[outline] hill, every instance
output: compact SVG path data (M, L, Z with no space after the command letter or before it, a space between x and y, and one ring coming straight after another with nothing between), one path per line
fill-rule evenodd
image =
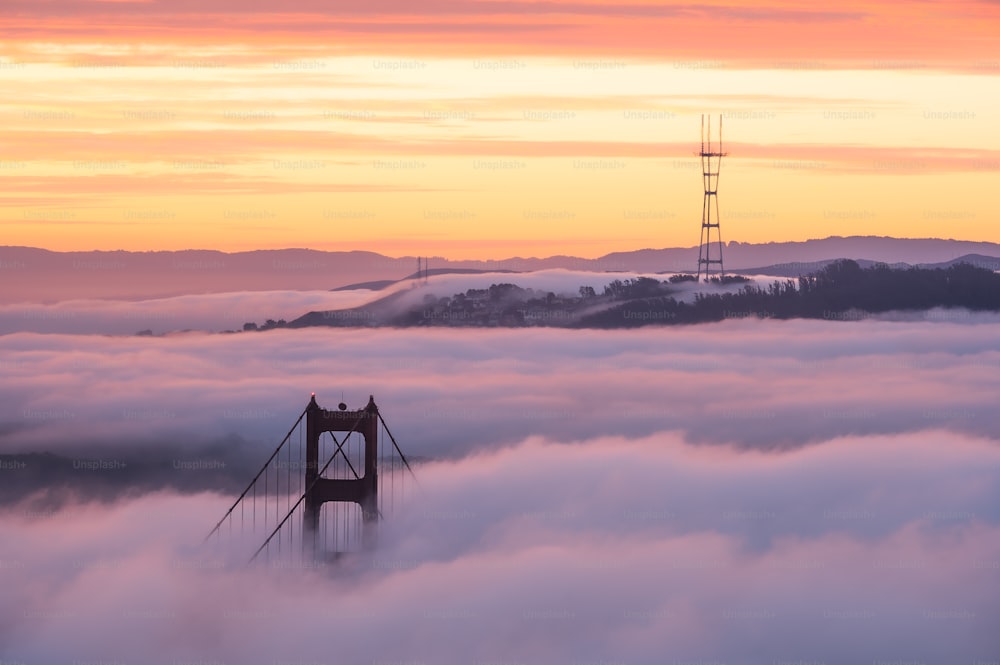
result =
M937 268L911 267L897 270L881 263L866 268L851 260L840 260L797 280L775 281L766 288L747 282L735 290L719 282L713 288L696 292L692 303L679 298L688 280L677 278L663 281L647 277L611 281L599 295L593 288L581 286L578 296L538 291L508 283L494 284L487 289L473 289L443 297L425 293L418 303L413 298L421 294L402 290L363 306L351 309L309 313L287 324L291 327L322 326L349 327L365 326L422 327L434 326L467 327L499 326L504 327L544 326L578 328L624 328L652 324L702 323L732 318L815 318L853 320L882 312L901 310L918 311L939 308L1000 311L1000 273L964 262ZM740 278L733 277L728 284L739 284Z
M82 298L145 299L190 294L276 290L327 290L341 286L400 280L413 273L416 256L390 257L367 251L323 251L304 249L261 250L231 253L208 250L137 252L116 251L56 252L37 248L0 246L0 272L5 288L0 291L0 304L24 302L53 302ZM1000 256L999 244L939 239L910 239L852 236L790 242L756 244L731 242L725 246L726 267L731 271L753 271L755 266L825 262L843 257L888 263L935 264L954 260L965 255ZM511 271L519 272L557 268L576 269L598 272L631 271L648 273L692 271L696 262L697 248L685 247L618 252L595 258L560 256L537 258L515 257L497 260L452 260L430 256L431 263L442 270Z
M734 274L751 275L766 275L780 277L797 277L817 272L829 265L845 259L846 257L810 262L799 262L785 263L750 269L732 270ZM929 268L946 268L963 263L996 271L1000 269L1000 258L978 254L967 254L947 261L932 263L921 263L914 265L902 262L887 264L891 269L904 269L912 267ZM867 259L853 259L863 268L869 268L886 262Z

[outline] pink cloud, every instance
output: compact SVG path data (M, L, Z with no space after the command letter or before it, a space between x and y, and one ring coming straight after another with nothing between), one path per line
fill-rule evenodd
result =
M646 663L665 657L730 661L750 653L763 660L792 657L829 663L903 657L937 663L990 651L996 602L988 584L1000 556L1000 538L993 501L998 450L988 442L951 435L845 439L763 461L759 453L695 449L666 434L637 441L605 438L569 446L538 440L462 460L420 466L421 490L410 497L405 511L382 525L378 550L369 558L361 554L329 570L233 567L196 546L205 525L225 506L226 496L152 494L103 507L77 506L41 519L3 514L5 532L17 534L4 549L2 574L13 573L0 604L8 657L48 661L59 657L141 659L152 644L165 659L216 659L225 662L329 658L330 641L336 644L338 661L402 659L456 663L479 659L558 662L594 658ZM941 521L925 508L941 500L973 517ZM761 529L776 532L763 548L756 540ZM777 498L783 506L772 513L761 504Z
M981 41L966 36L986 36L997 11L988 3L928 6L917 15L892 2L852 2L834 9L813 10L785 1L749 6L744 3L690 4L543 2L437 2L422 4L418 10L399 1L340 4L333 12L327 4L305 1L271 8L249 8L226 1L206 3L44 3L18 2L5 24L6 32L24 40L57 35L66 40L130 40L140 36L146 40L203 43L238 40L259 43L298 43L306 54L316 44L328 45L330 37L362 52L495 54L516 52L549 55L609 53L680 58L705 58L704 30L710 28L714 37L712 54L734 65L763 60L776 67L795 66L790 60L876 68L883 62L918 59L931 65L969 70L970 61L982 55ZM848 53L843 47L846 38L866 46Z

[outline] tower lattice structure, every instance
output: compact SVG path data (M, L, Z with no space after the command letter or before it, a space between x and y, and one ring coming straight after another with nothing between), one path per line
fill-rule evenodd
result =
M700 153L704 191L698 264L697 269L697 278L701 280L703 274L706 279L712 275L713 266L717 266L717 272L720 277L725 277L718 200L719 175L722 157L728 154L722 150L722 117L720 113L717 146L712 147L711 116L702 115L701 130L701 148Z

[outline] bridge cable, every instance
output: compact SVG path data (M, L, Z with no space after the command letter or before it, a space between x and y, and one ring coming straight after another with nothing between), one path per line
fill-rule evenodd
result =
M388 435L395 449L403 463L416 481L416 475L405 456L402 452L380 412L376 411L380 421L385 431Z
M230 515L253 487L255 492L255 483L265 471L270 463L279 452L283 445L287 442L306 414L308 410L308 405L296 420L294 424L278 446L265 463L261 469L254 477L246 488L240 495L229 509L205 538L202 543L207 541L211 536L215 534L223 523Z
M296 503L252 556L249 562L252 563L260 553L269 543L274 536L291 516L321 478L323 474L336 457L337 452L342 452L342 448L349 438L356 430L358 425L362 419L356 420L354 425L344 438L343 441L338 442L336 437L332 432L330 434L334 441L338 443L337 449L320 470L315 478Z

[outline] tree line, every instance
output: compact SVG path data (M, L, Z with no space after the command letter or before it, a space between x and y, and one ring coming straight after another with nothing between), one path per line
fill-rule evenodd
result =
M727 293L698 293L691 303L682 302L666 293L639 295L651 291L652 284L629 290L639 296L600 312L584 316L578 323L586 327L632 327L649 323L693 323L717 321L730 318L808 318L851 319L851 312L876 313L894 310L924 310L937 307L1000 311L1000 274L964 262L945 268L923 268L893 269L883 263L864 269L855 261L846 259L835 262L812 274L793 280L775 281L765 287L745 283L738 291Z

